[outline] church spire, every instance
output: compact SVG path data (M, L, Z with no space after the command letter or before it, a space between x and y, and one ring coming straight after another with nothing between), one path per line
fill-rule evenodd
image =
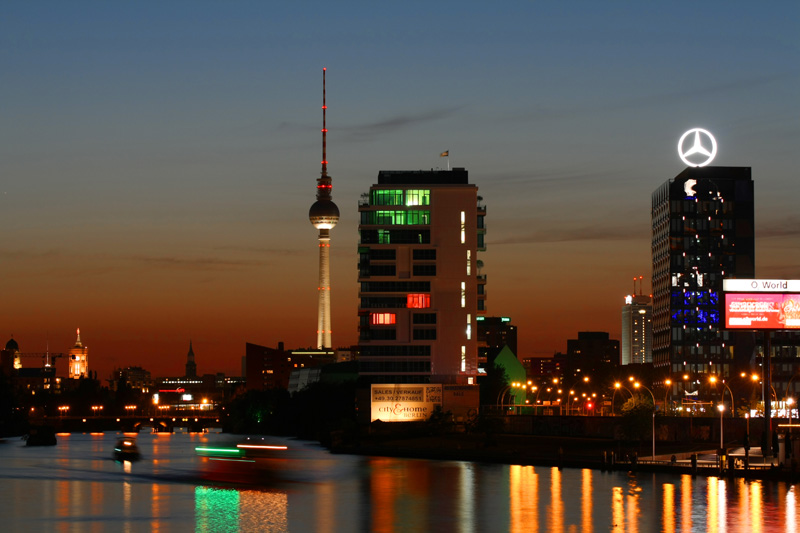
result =
M187 354L187 361L185 366L186 370L185 373L185 377L192 377L192 378L197 376L197 372L195 360L195 355L193 351L192 341L190 340L189 350Z
M80 336L80 328L77 328L77 338L74 347L78 348L82 348L83 347Z

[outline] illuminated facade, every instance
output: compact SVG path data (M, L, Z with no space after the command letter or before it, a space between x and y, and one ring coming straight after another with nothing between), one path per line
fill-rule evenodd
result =
M739 367L749 366L754 347L754 336L750 333L723 330L722 278L754 278L754 187L749 167L710 167L690 167L658 188L652 195L653 365L672 373L709 373L729 377Z
M374 383L441 383L474 384L478 369L477 348L478 344L477 317L485 311L485 277L479 271L481 265L476 253L485 249L484 243L486 210L477 194L477 187L468 183L468 172L461 167L449 171L380 171L377 182L359 204L360 221L359 266L359 374Z
M83 345L80 336L80 330L78 327L77 332L77 338L75 344L69 351L69 372L68 377L72 379L85 378L89 377L88 360L88 347Z
M330 264L330 231L339 221L339 209L331 199L332 181L327 172L326 145L326 136L327 132L326 123L325 69L323 69L323 97L322 162L321 176L317 180L316 202L309 209L309 220L315 228L319 230L318 238L319 254L319 266L317 340L316 345L318 349L331 348L331 325Z
M652 363L652 312L651 297L642 295L628 295L625 300L625 304L622 308L622 329L620 365Z

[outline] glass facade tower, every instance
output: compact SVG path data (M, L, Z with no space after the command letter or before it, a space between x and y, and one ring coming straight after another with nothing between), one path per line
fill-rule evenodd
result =
M753 356L754 338L752 334L723 330L722 279L727 278L754 278L754 189L750 167L690 167L658 188L652 196L653 365L672 373L711 373L728 378L736 368L748 366Z

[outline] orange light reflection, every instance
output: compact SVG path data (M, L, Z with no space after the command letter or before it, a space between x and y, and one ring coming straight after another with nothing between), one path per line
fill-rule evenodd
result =
M662 515L663 531L666 533L675 533L675 509L674 492L675 486L672 484L664 484L663 489Z

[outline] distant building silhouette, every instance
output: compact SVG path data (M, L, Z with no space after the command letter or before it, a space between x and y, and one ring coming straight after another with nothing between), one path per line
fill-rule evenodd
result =
M189 350L187 354L187 361L185 365L185 376L190 378L197 377L197 366L195 362L195 355L193 351L192 340L190 343Z
M281 341L276 349L246 342L246 374L245 378L247 390L282 389L289 389L291 371L319 367L323 365L335 362L336 356L333 350L302 350L288 351L284 349L284 345Z
M596 376L605 374L610 370L618 367L620 358L620 341L611 339L608 332L578 332L578 339L568 339L564 373L566 379L580 375L591 375Z
M511 323L511 318L507 317L500 317L478 316L477 321L478 353L478 362L479 368L485 370L486 366L493 364L495 358L506 345L514 355L517 356L517 327Z

